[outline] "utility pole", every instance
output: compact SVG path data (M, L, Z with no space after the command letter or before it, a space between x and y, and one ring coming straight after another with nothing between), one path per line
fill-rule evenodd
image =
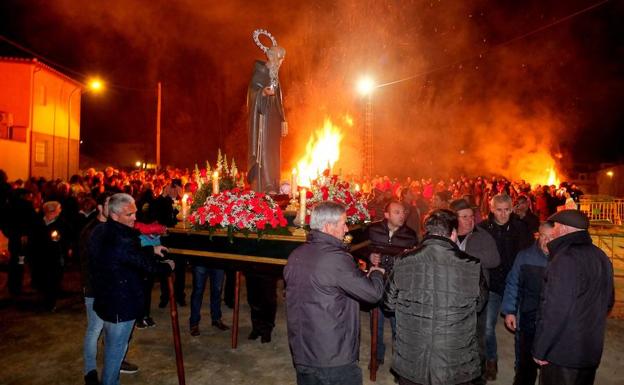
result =
M156 129L156 166L158 170L161 165L161 153L160 149L161 137L161 111L162 89L160 80L157 85L157 106Z

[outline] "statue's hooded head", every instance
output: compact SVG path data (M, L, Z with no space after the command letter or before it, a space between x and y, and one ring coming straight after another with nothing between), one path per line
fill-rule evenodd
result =
M271 47L265 52L270 63L279 67L284 59L285 55L285 49L280 46L276 45Z

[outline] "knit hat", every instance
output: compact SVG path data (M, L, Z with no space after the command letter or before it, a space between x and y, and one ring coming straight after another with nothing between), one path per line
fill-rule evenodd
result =
M558 212L552 215L548 219L549 221L556 222L561 224L566 225L579 229L583 229L585 230L589 228L589 220L587 216L582 212L578 210L572 209L567 209Z

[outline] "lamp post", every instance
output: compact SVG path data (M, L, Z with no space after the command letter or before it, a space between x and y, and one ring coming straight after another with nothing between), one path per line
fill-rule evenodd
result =
M72 97L76 91L80 91L81 94L83 87L77 86L71 92L68 97L68 102L67 100L68 108L67 136L67 181L70 177L70 168L71 136L71 101ZM91 91L96 93L102 90L104 86L102 81L96 78L88 82L86 92Z
M357 90L360 95L366 97L366 101L364 117L364 122L362 138L362 157L363 155L362 172L362 176L371 176L374 168L373 143L373 119L372 96L374 90L377 86L371 77L367 76L360 79L357 84Z

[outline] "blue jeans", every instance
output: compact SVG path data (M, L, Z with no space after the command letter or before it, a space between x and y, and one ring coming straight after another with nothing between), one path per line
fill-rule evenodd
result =
M502 296L494 292L489 291L489 297L486 309L486 325L485 329L486 349L485 356L486 354L486 360L497 360L496 324L498 320L502 301Z
M210 302L211 318L213 322L220 320L222 316L221 307L221 296L224 277L224 270L209 268L201 264L193 265L193 287L191 297L191 305L189 322L191 326L198 325L201 318L201 307L207 278L209 277L211 285L210 290Z
M295 366L297 378L297 385L362 385L363 381L362 372L357 362L355 362L347 365L335 367L323 367L325 368L297 365Z
M385 353L386 347L384 341L384 320L385 318L389 319L391 327L392 333L392 343L394 342L396 334L396 319L393 313L385 313L380 307L378 312L379 316L378 318L377 341L377 361L380 362L384 360Z
M98 344L98 340L104 325L104 321L97 315L93 309L94 297L85 297L85 303L87 319L87 326L84 339L83 348L84 370L85 375L91 371L97 369L96 362Z
M119 385L119 376L121 364L127 351L129 339L132 332L135 320L115 323L104 321L104 363L101 381L101 385Z

